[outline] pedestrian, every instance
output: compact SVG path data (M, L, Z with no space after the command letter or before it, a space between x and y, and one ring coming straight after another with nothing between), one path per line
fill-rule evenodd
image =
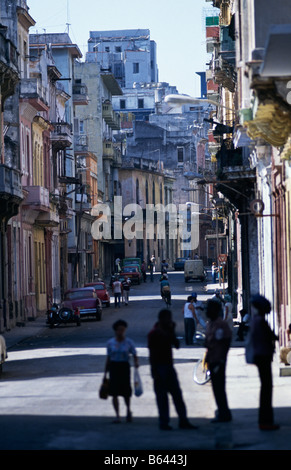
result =
M215 283L216 283L217 267L215 262L213 262L212 265L212 282Z
M229 326L222 318L221 312L222 308L220 303L214 299L209 299L207 303L206 314L209 321L207 325L205 345L207 349L206 356L206 362L210 370L212 387L217 407L216 417L211 421L215 423L231 421L232 417L228 404L225 386L226 378L226 366L227 356L231 342L231 332Z
M206 327L206 322L203 317L203 314L204 310L202 302L197 300L197 293L193 292L191 296L192 296L193 300L193 305L195 309L196 316L201 326L205 329Z
M220 304L222 308L221 307L220 313L222 319L224 316L224 309L225 301L222 296L222 293L218 290L220 289L216 289L215 293L212 298L212 299L217 300Z
M143 277L143 281L146 282L146 271L147 267L145 262L144 260L141 266L141 270Z
M170 430L173 428L169 425L170 417L168 393L172 396L173 400L179 419L179 427L183 429L197 429L188 420L186 407L183 398L182 393L176 372L173 363L172 347L179 348L179 341L176 336L175 331L175 324L172 320L172 315L170 309L163 309L159 312L158 321L148 335L149 361L150 359L151 370L159 415L159 426L161 430Z
M275 342L278 338L270 327L264 316L271 312L271 304L267 299L259 294L256 294L251 300L251 321L249 335L247 342L251 347L253 358L253 363L257 366L261 384L258 418L260 430L274 430L279 429L279 425L274 424L274 420L272 402L272 391L273 387L272 380L272 370L271 366L275 347Z
M162 260L161 267L161 273L167 273L168 267L168 262L167 264L166 260Z
M112 285L112 289L115 300L115 308L117 308L117 305L120 309L120 304L122 292L122 285L118 277L117 277L113 283Z
M120 263L121 261L119 257L117 259L116 257L115 264L116 273L119 273L121 270Z
M124 299L125 305L128 305L129 301L129 293L131 285L131 282L129 278L127 276L122 283L122 288L124 296Z
M151 260L151 261L153 265L153 272L155 272L156 259L154 255L152 255Z
M126 332L128 325L124 320L118 320L113 324L113 328L115 335L107 343L107 357L105 369L105 375L109 373L109 395L113 397L112 400L113 405L116 415L116 419L112 422L116 423L120 423L121 421L119 413L119 404L118 397L123 396L127 409L126 422L132 422L132 414L130 408L130 400L132 392L130 377L130 356L132 355L134 359L134 366L137 367L139 366L137 353L134 342L129 338L126 337Z
M154 280L153 275L154 269L154 265L152 261L153 260L150 260L149 265L150 275L150 279L152 283Z
M241 309L240 311L241 321L238 328L237 335L237 341L243 341L244 339L244 334L248 332L249 331L250 319L250 314L248 314L246 309Z
M192 345L193 343L193 338L195 334L198 321L198 319L196 315L195 309L193 304L194 300L192 296L188 296L187 301L184 306L183 309L184 319L184 323L185 339L186 345Z
M290 339L291 333L291 324L289 324L286 332L288 341L286 347L282 347L280 350L280 362L284 363L287 366L291 365L290 364L290 359L289 354L291 351L291 337Z
M224 309L224 319L228 324L232 333L233 330L233 306L231 301L231 297L228 293L224 298L225 302Z

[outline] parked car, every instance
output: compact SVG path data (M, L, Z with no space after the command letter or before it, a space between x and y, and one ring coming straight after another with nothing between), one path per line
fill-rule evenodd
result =
M182 271L184 270L184 266L186 259L184 258L177 258L174 264L174 269L177 271Z
M92 287L96 290L98 298L101 300L102 304L102 305L106 305L107 308L110 307L110 295L104 282L102 281L98 281L94 282L85 284L85 287Z
M4 363L8 356L7 355L6 343L4 338L1 334L0 336L0 375L2 372L2 364Z
M123 266L120 275L122 277L128 277L131 281L133 283L140 284L142 277L141 272L138 266L135 265L131 266L127 265L129 266Z
M141 259L139 258L134 257L132 258L124 258L122 261L122 270L124 265L125 266L130 265L130 266L138 264L141 269Z
M86 317L90 317L95 316L96 320L100 321L102 317L102 302L98 297L96 289L93 287L85 287L83 288L78 288L72 289L66 292L64 301L62 306L70 308L74 310L78 308L80 312L80 318Z
M204 270L203 260L199 259L195 260L186 260L184 266L184 276L185 282L187 282L191 279L203 281L205 281L207 276L206 273L205 268Z

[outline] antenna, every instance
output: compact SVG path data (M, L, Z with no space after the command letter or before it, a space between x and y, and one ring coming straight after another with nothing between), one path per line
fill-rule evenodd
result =
M67 20L66 27L67 25L67 30L66 30L69 35L69 28L71 24L69 22L69 0L67 0Z

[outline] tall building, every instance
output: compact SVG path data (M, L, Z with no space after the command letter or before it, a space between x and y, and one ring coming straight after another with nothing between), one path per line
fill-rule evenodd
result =
M156 42L150 39L150 31L147 29L137 29L136 30L90 31L90 37L88 41L88 52L86 58L86 62L97 62L101 69L108 70L112 72L122 88L132 88L134 84L143 82L147 83L154 82L158 82L158 73L156 47Z

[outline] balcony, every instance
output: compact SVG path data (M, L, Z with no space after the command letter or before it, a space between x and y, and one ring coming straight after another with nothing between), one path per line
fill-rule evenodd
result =
M88 139L87 135L83 134L77 134L79 135L74 135L74 151L79 154L84 154L88 153Z
M65 122L62 122L58 123L53 123L51 124L55 127L51 134L51 141L53 150L56 151L62 150L66 148L71 147L73 142L72 133L72 128L71 124Z
M15 87L19 80L18 63L18 55L17 50L13 43L8 39L6 37L7 31L7 27L0 25L0 71L2 79L1 86L1 96L5 99L15 93Z
M28 101L36 110L41 112L48 111L48 104L46 98L46 88L42 86L42 81L38 78L22 78L20 84L20 99L23 101Z
M88 89L87 86L81 83L77 83L75 82L73 86L73 104L76 105L88 105L89 101L88 93Z
M86 194L87 193L81 194L82 193L77 193L76 195L75 204L75 208L76 212L90 211L92 207L91 203L91 199L90 195Z
M114 151L113 142L108 140L105 140L103 143L103 158L106 159L113 159L114 157Z
M50 205L49 190L46 188L42 186L29 186L25 187L25 189L28 193L26 198L23 204L25 206L29 206L29 208L34 210L48 212L50 209Z
M17 170L9 167L1 163L0 168L0 198L8 200L9 199L14 199L15 201L19 200L19 203L23 199L23 195L22 191L21 180L20 172Z
M109 100L107 100L103 103L102 108L102 114L103 118L108 126L113 130L120 130L121 123L120 120L120 115L116 113L113 109L112 104Z
M19 206L23 198L21 183L21 177L19 171L2 164L0 167L0 216L1 222L4 221L7 223L10 218L17 215Z

